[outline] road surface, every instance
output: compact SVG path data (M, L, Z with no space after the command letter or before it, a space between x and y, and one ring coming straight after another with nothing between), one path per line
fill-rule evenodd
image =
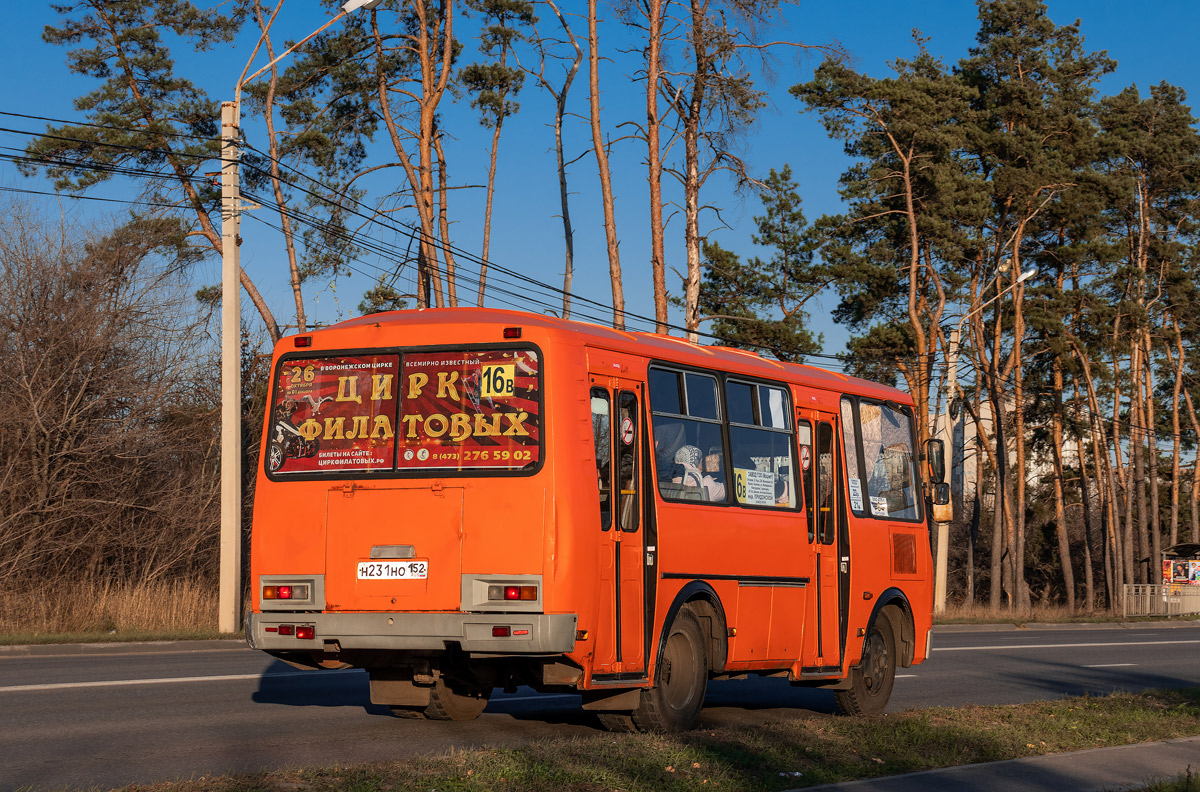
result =
M24 787L112 787L241 771L382 761L475 746L512 746L543 738L594 733L599 725L579 708L577 695L542 696L523 689L512 695L496 694L481 719L466 724L403 720L370 703L366 675L359 671L300 672L233 641L76 647L0 648L0 791ZM1088 693L1200 685L1200 625L1130 627L940 630L935 633L933 657L921 666L899 670L890 710L946 705L1014 703ZM833 711L831 693L790 687L784 679L755 679L711 683L702 720L709 725L735 725Z

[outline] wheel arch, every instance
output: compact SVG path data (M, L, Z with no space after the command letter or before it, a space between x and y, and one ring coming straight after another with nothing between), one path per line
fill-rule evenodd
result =
M914 658L916 648L914 619L910 602L902 590L893 587L887 589L878 596L867 623L864 638L868 635L879 618L887 618L891 624L898 649L898 666L911 667ZM895 618L884 613L888 609L888 613L897 613Z
M705 581L693 580L684 585L675 596L666 612L657 638L654 662L657 663L663 652L670 627L680 610L685 606L692 606L703 630L708 639L708 661L710 673L719 673L724 670L727 657L727 622L725 612L719 596L713 588Z

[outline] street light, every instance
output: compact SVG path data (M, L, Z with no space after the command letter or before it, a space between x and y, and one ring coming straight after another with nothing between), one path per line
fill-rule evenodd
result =
M240 212L240 107L242 88L291 53L344 17L360 8L375 9L383 0L347 0L340 13L311 34L290 47L253 74L245 76L282 6L281 2L265 26L235 87L233 102L222 102L221 117L222 271L221 502L219 608L219 632L235 633L240 623L241 587L241 466L240 363Z
M947 358L949 368L946 397L947 411L947 420L942 428L946 436L945 444L951 451L950 458L953 462L953 439L950 427L949 404L958 394L957 371L957 361L961 331L968 318L982 310L1037 274L1038 270L1036 265L1022 272L1014 283L999 292L993 297L970 310L961 317L958 324L951 334ZM937 526L937 540L935 566L935 613L943 613L945 609L947 592L948 542L949 522L939 522ZM1000 272L996 277L997 282L1005 268L1003 264ZM953 463L949 466L953 473Z

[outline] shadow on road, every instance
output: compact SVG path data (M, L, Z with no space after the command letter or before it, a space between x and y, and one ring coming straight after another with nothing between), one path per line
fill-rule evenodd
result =
M251 696L253 702L309 707L361 707L367 714L393 717L388 706L371 704L367 674L360 671L299 671L277 659L264 670L258 688Z

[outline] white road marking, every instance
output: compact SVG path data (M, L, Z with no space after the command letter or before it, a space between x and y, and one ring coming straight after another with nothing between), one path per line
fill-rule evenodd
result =
M992 650L1059 648L1107 647L1120 646L1182 645L1187 644L1200 644L1200 640L1179 640L1177 641L1146 641L1051 644L1000 645L982 646L942 647L934 646L932 651L969 651Z
M914 674L898 674L894 676L896 679L907 678L914 678L918 676Z
M1138 664L1132 663L1114 663L1110 664L1099 664L1083 665L1084 668L1103 668L1136 666Z
M140 679L36 684L0 687L0 693L73 689L139 685L224 681L241 680L265 680L289 677L308 676L316 677L313 671L298 671L267 674L260 673L227 675ZM332 671L325 674L336 673L340 674L345 672Z

